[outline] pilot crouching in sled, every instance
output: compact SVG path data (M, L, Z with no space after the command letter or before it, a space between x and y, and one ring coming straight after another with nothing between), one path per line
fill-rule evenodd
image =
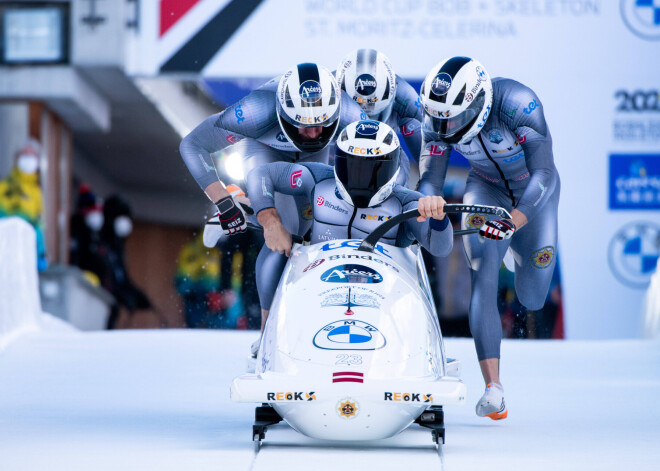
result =
M317 163L300 164L277 162L256 167L247 176L248 194L259 223L263 226L266 246L274 251L290 255L292 243L291 235L282 224L274 203L274 192L297 196L308 196L313 208L312 244L338 239L364 238L383 222L403 212L417 208L420 214L418 218L408 220L394 227L383 236L382 242L404 248L416 240L434 256L448 256L453 246L453 229L443 211L445 200L439 196L425 196L395 183L399 170L401 148L395 132L386 124L376 121L358 121L348 125L341 133L336 142L336 153L334 166ZM276 290L279 280L272 280L272 293Z

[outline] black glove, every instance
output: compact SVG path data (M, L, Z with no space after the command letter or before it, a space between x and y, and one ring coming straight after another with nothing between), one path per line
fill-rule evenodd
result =
M509 219L503 219L501 220L486 221L479 229L479 236L482 240L486 238L494 240L499 240L508 239L512 236L516 229L514 223Z
M219 211L218 215L221 227L226 235L230 235L239 232L245 232L247 228L247 218L240 205L235 202L231 196L224 197L215 203Z

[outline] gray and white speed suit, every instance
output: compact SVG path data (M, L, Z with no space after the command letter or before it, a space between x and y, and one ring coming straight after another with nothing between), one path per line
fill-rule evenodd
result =
M275 203L272 194L279 192L291 195L308 197L313 203L313 220L311 243L319 243L339 239L364 238L383 222L400 213L417 207L417 203L422 194L407 189L399 185L395 186L391 195L377 207L357 208L344 201L336 190L336 186L333 167L317 163L293 164L281 162L258 167L252 170L248 177L248 186L251 196L251 202L255 212L274 207ZM381 240L387 244L406 247L416 240L432 254L438 256L446 256L450 253L453 243L453 229L447 218L440 221L429 219L422 223L413 218L391 229ZM271 280L270 291L274 295L280 278Z
M545 120L541 102L532 90L514 80L497 78L493 80L493 101L491 110L478 118L483 121L483 129L469 144L452 146L437 139L436 134L424 132L424 146L420 162L420 192L441 196L451 148L463 155L471 164L463 203L501 206L510 211L516 207L527 217L528 223L514 234L511 239L500 241L487 240L480 242L477 234L465 236L465 248L471 272L472 292L469 312L470 328L474 339L479 360L499 357L502 332L497 304L498 272L503 258L510 245L515 259L515 287L520 302L530 310L540 309L544 304L556 261L558 203L560 190L560 179L554 163L551 136ZM468 214L463 217L463 228L478 228L484 223L484 217L476 214Z
M399 131L413 157L418 161L422 146L422 138L421 123L423 115L419 96L412 86L400 76L396 75L396 93L392 108L391 114L385 122L393 129ZM401 163L401 170L396 182L406 187L408 182L410 170L410 163L407 157L402 152Z
M211 154L230 146L243 157L244 176L248 174L251 169L267 163L280 161L295 162L328 162L330 145L317 153L301 152L290 143L281 130L276 113L276 95L279 77L268 82L222 112L206 119L181 141L180 152L190 172L203 190L209 185L219 180ZM302 196L293 198L279 194L276 198L278 210L282 216L283 225L292 233L304 236L311 224L309 200ZM255 270L258 290L262 309L269 309L273 295L265 296L263 287L268 284L271 278L279 278L286 262L286 256L271 251L264 245L258 257ZM342 96L339 126L335 135L338 136L345 126L360 119L366 119L366 115L356 103L344 92Z

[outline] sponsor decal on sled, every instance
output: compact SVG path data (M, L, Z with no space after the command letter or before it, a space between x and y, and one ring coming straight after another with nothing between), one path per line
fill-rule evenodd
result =
M364 265L352 264L345 264L343 265L339 265L329 269L321 275L320 279L325 282L342 283L369 283L367 284L379 283L383 281L382 275L376 271Z
M354 239L350 240L345 240L341 242L331 242L324 244L321 248L322 251L329 251L341 248L358 248L363 241L360 239ZM392 258L387 249L380 244L376 244L375 250L389 258ZM319 204L318 201L317 199L317 204Z
M340 416L347 419L351 419L355 418L358 414L359 410L359 405L357 401L351 398L346 398L339 401L337 405L337 410Z
M306 272L315 268L321 265L325 260L326 259L320 258L322 259L317 259L313 261L313 262L303 269L303 272Z
M374 350L379 349L385 346L386 340L382 333L374 326L366 322L355 319L344 319L327 324L315 334L313 341L314 346L321 349L332 350Z
M316 400L315 393L314 391L306 393L302 392L267 392L267 401L311 401Z
M403 392L384 392L384 401L405 402L421 402L426 403L433 402L432 394L413 393Z

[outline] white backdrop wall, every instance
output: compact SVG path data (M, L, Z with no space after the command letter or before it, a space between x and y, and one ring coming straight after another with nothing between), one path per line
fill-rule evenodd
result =
M511 77L531 87L540 96L554 140L555 159L562 179L559 251L564 292L565 325L567 338L622 338L639 336L643 298L660 245L660 17L657 1L641 7L635 0L265 0L200 71L205 77L274 77L297 62L314 61L334 69L344 55L354 48L373 47L387 54L401 77L421 80L435 63L447 56L466 55L480 59L492 76ZM143 2L145 28L137 41L141 52L129 67L134 74L155 75L163 63L185 45L205 23L231 1L191 0L192 8L161 37L149 18L159 18L157 2ZM613 153L632 157L619 157L617 173L612 178L620 183L621 201L614 205L630 209L610 208L610 160Z

